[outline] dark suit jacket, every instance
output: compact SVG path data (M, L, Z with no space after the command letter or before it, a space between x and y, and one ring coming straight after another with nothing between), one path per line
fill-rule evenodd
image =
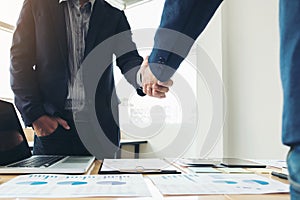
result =
M17 25L13 38L13 43L11 49L11 85L15 95L15 102L17 107L21 113L25 124L29 126L42 115L52 115L63 113L68 89L68 55L66 29L63 5L59 5L59 0L25 0ZM118 33L131 29L123 12L112 7L102 0L96 0L90 20L90 25L86 41L85 57L99 44L108 38ZM96 107L99 120L103 119L102 127L104 131L108 133L110 138L113 143L117 144L119 139L118 135L119 131L118 125L114 120L111 110L117 110L117 104L111 104L111 100L117 103L112 66L109 66L99 82L96 96L95 98L97 103ZM116 55L117 59L117 64L120 68L123 74L131 70L132 72L126 75L127 80L137 88L136 75L138 68L133 68L140 65L142 61L136 50L123 55ZM135 47L129 34L126 45ZM114 52L110 52L111 59ZM116 44L116 49L119 48Z
M205 28L219 6L222 2L222 0L166 0L165 3L161 20L160 26L155 36L155 41L154 48L149 58L149 61L151 70L158 79L162 81L168 80L173 74L187 55L193 43ZM182 37L177 34L172 34L163 30L164 29L170 29L181 33L189 37L189 39ZM181 55L178 55L177 51L181 52Z

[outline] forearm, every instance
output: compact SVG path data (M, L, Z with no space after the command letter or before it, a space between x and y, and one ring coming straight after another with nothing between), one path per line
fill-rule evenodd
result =
M165 2L164 9L161 20L160 26L155 35L154 46L149 58L149 62L151 70L158 79L163 81L170 79L174 72L177 70L181 63L188 54L194 42L203 31L219 6L222 2L222 0L191 0L187 1L175 0L166 0Z
M120 68L121 72L125 77L128 82L136 89L140 87L140 86L137 82L137 72L138 72L143 61L143 59L138 53L136 45L132 40L132 35L129 24L124 13L122 12L121 16L120 14L120 19L117 32L115 33L121 33L116 36L115 43L115 52L117 59L117 66Z
M26 125L30 125L34 121L45 113L43 106L42 100L39 89L36 72L33 67L34 67L36 63L35 56L35 26L31 8L31 0L26 0L23 5L21 12L14 35L13 36L13 41L11 49L11 66L10 70L11 78L11 87L15 95L16 105L21 113Z
M141 65L143 61L143 59L141 56L140 57L136 51L132 51L134 52L130 52L122 56L117 59L117 63L120 68L122 73L128 82L136 89L140 87L140 83L139 85L137 78L139 77L137 75Z

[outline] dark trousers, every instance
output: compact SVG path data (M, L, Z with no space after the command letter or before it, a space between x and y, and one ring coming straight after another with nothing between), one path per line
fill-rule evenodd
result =
M77 133L75 125L73 119L68 119L70 120L67 120L69 125L71 129L69 130L65 130L62 126L58 126L58 128L51 134L47 136L39 137L35 135L34 138L34 143L33 154L36 155L75 155L79 156L91 155L87 150L81 141Z

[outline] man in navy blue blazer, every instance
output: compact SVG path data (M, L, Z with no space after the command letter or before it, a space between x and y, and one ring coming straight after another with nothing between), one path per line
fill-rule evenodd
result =
M152 84L156 81L166 81L173 75L178 67L189 51L194 41L201 33L204 29L218 7L223 0L166 0L165 3L160 26L155 36L155 44L152 52L149 58L149 64L146 60L144 65L150 65L150 70L148 67L144 72L144 92L151 96L156 93L151 91ZM299 18L300 14L300 0L280 0L280 38L281 42L280 51L280 63L284 100L282 128L282 142L291 148L287 157L287 161L289 172L289 179L291 186L291 200L300 200L300 28L299 30L300 22ZM170 38L170 31L163 31L164 27L184 34L192 38L192 40L185 39L185 45L175 45L179 42L176 37L181 38L176 34ZM181 48L180 55L172 52L179 51L175 48Z
M130 28L124 12L111 6L103 0L25 0L20 15L13 38L13 43L11 49L11 86L15 96L15 103L21 114L26 126L33 126L35 133L33 154L89 155L89 153L82 143L77 133L73 117L73 111L79 108L84 100L83 83L76 85L74 80L81 64L93 49L107 39L120 33L125 33L122 42L114 41L114 45L107 49L106 55L99 55L100 59L111 59L114 53L117 58L117 64L127 80L136 88L140 87L137 82L137 73L143 60L139 55L131 38ZM118 99L116 94L112 66L98 66L99 62L93 64L97 67L106 69L99 81L95 98L95 107L98 120L106 136L116 148L110 150L112 158L119 145L120 133L118 122ZM121 55L118 53L125 46L134 50ZM161 91L166 91L163 87Z
M150 96L156 94L154 90L152 92L151 88L153 89L152 85L155 80L158 80L161 85L168 82L188 53L194 42L200 34L201 34L219 6L223 1L221 0L165 0L165 2L160 24L155 36L153 49L148 59L150 68L146 68L144 72L145 76L143 79L143 86L144 92ZM147 66L148 64L147 58L142 66ZM187 38L182 37L183 33ZM151 76L152 72L154 76Z

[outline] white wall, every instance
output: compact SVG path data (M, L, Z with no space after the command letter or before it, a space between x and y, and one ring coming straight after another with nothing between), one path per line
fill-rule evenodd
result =
M282 95L279 68L279 44L278 21L278 0L225 0L215 16L198 40L189 57L192 61L196 57L197 65L204 68L212 63L224 82L226 101L223 99L226 118L224 128L215 144L214 148L209 152L208 157L221 157L223 153L227 157L284 159L287 151L281 142L281 127ZM203 144L214 113L209 93L204 77L197 77L197 82L195 86L199 108L200 125L197 130L198 134L184 155L187 156L198 157L203 149ZM132 9L127 15L133 29L146 28L156 28L159 22L163 1L153 0L152 2ZM154 153L166 143L173 139L174 133L178 129L176 124L167 124L158 137L148 138L149 144L142 147L142 153L153 152L153 154L141 155L146 157L151 156L162 157L172 155L172 151ZM218 102L222 105L222 99ZM207 55L203 55L203 50Z
M157 101L147 97L137 98L133 101L129 101L129 105L140 103L141 108L145 107L145 104L156 105L178 104L179 111L179 115L178 119L168 120L172 122L166 123L158 133L146 132L152 129L145 129L139 134L126 133L122 135L126 138L143 138L148 140L148 144L141 146L142 157L173 157L178 155L178 151L183 152L182 156L193 157L199 157L208 131L213 113L213 109L211 105L211 97L206 85L205 78L200 78L201 74L197 74L196 65L205 66L210 62L203 59L198 59L199 52L198 50L200 46L207 54L206 59L210 59L217 67L218 72L221 76L222 72L221 23L221 13L218 13L213 19L205 32L198 41L189 55L186 62L184 62L173 79L175 83L166 100ZM154 34L145 33L140 42L136 33L146 28L153 28L155 31L159 24L164 1L160 0L154 0L150 2L130 9L125 11L130 24L133 30L139 30L133 32L133 38L137 44L139 51L143 56L150 52L153 43L148 46L143 45L145 37L149 37L152 42ZM176 98L176 89L185 90L188 88L182 88L178 80L181 78L176 75L184 77L190 88L194 93L198 101L193 105L192 101L184 102L180 102L181 99ZM217 137L210 146L205 156L216 157L221 157L223 153L223 146L222 133ZM121 130L126 129L126 124L128 120L124 114L128 108L128 104L120 105L120 118ZM191 114L191 119L182 119L182 105L179 103L184 103ZM199 114L199 123L197 129L192 128L194 118L193 113ZM183 136L193 133L193 138L187 144L188 137ZM147 114L150 112L145 109L145 113L141 114L147 122ZM179 128L184 128L185 132L179 132ZM175 138L182 138L180 142L176 142ZM196 107L196 103L198 104L198 113ZM122 99L121 91L119 95ZM222 104L222 98L219 103ZM173 93L173 99L171 99ZM173 148L168 148L170 146Z
M279 67L279 43L278 20L278 0L225 0L223 7L223 74L226 88L226 93L228 100L228 113L226 122L224 143L226 156L230 156L246 158L279 158L284 159L286 154L287 149L281 144L281 126L282 96Z

